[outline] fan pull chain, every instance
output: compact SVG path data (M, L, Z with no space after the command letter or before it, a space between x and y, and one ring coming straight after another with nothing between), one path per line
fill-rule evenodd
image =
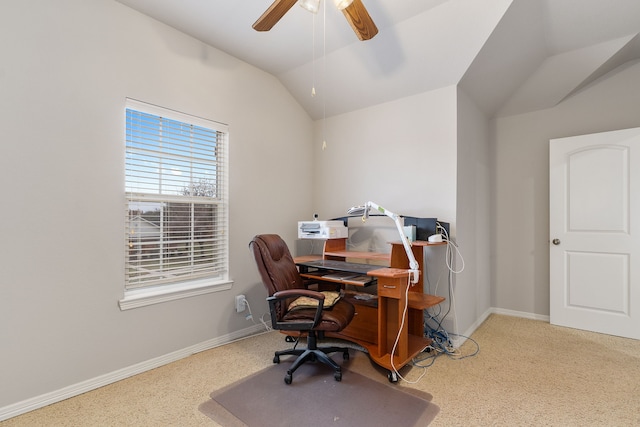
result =
M328 90L327 91L326 68L326 2L324 0L323 5L323 86L324 90L323 97L323 128L322 132L323 134L322 151L326 150L327 146L326 139L326 101Z
M315 34L316 14L312 14L312 82L311 97L315 97L316 93L315 84L315 77L316 79L315 73L316 55L315 51L316 47L315 38Z

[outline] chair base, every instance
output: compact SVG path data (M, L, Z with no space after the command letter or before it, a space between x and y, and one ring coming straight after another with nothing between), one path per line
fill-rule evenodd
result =
M341 381L342 377L341 367L332 359L327 354L338 352L342 352L344 361L349 359L348 347L338 347L334 346L317 348L317 337L315 331L310 331L307 340L307 349L292 349L276 351L273 361L275 363L280 363L280 356L287 355L291 355L298 356L292 365L288 370L284 380L286 384L291 384L293 373L304 363L308 361L314 362L318 361L333 368L334 370L334 377L336 381Z

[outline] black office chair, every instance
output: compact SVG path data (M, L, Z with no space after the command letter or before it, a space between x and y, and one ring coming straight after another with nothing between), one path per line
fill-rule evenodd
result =
M300 275L286 244L280 236L273 234L257 235L250 243L263 283L267 290L272 326L276 330L297 331L307 335L307 348L276 351L273 362L279 364L281 355L294 355L298 356L284 378L285 384L291 384L293 372L306 361L319 361L333 368L335 381L341 381L342 377L341 367L327 355L331 352L342 352L345 360L349 358L348 347L317 347L318 335L327 332L338 332L345 328L353 318L355 309L352 304L342 299L329 308L325 308L325 294L305 288L305 283ZM291 308L291 304L300 297L306 297L318 302L315 308Z

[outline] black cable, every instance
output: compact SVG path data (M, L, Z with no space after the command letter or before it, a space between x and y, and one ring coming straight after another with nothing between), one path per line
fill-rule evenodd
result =
M439 351L435 347L433 350L433 354L431 354L416 361L417 357L413 359L412 364L414 366L423 368L427 368L433 365L438 357L445 355L454 360L461 360L466 358L475 356L479 353L480 349L479 345L476 341L469 337L453 334L454 335L464 338L470 341L475 345L475 349L472 353L465 355L457 355L456 352L452 352L448 350L444 351ZM424 365L419 363L426 360L431 360L428 364ZM431 353L431 351L427 352ZM423 355L426 353L422 353Z

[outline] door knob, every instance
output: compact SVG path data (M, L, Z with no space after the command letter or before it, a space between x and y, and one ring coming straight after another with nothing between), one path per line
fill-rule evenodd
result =
M559 239L556 238L552 240L552 243L555 245L559 245L561 243Z

